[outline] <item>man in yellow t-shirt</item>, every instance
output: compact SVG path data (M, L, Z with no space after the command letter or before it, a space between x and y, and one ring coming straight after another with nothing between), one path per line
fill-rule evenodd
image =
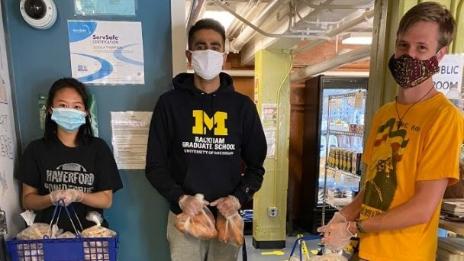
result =
M438 63L446 53L454 34L455 22L449 11L437 3L425 2L417 5L408 11L401 20L397 33L395 54L390 58L389 65L390 71L400 87L395 101L386 104L378 110L373 119L363 158L366 165L364 183L361 191L353 201L334 216L328 225L319 229L324 235L323 241L329 249L339 249L345 246L349 241L350 236L358 233L361 239L359 255L361 259L374 261L393 260L435 260L437 244L437 232L441 199L447 186L457 182L460 150L464 135L464 125L462 113L440 93L434 88L431 76L439 70Z

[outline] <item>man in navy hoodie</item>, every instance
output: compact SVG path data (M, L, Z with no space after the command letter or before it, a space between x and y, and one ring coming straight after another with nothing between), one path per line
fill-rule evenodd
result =
M181 73L173 79L173 89L163 94L159 99L155 107L149 133L146 164L146 178L170 204L170 212L168 218L167 235L170 246L172 260L191 260L195 261L214 260L236 260L239 248L214 239L205 241L185 235L175 228L175 215L182 212L191 216L197 215L204 206L204 202L193 196L198 193L203 194L214 214L218 212L227 217L239 210L242 205L252 199L253 194L261 187L264 173L263 163L266 155L267 146L262 126L254 103L249 98L234 91L232 78L221 71L227 56L224 52L225 40L225 31L221 24L211 19L202 19L189 29L187 58L195 74ZM242 175L240 167L242 160L246 166Z

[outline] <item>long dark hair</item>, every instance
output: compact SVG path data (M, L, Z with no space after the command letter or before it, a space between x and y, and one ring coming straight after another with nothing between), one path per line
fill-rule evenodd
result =
M81 97L83 101L85 109L88 113L90 107L89 100L89 96L87 92L84 84L77 80L73 78L63 78L54 82L49 91L46 104L46 112L45 125L44 138L46 141L55 140L57 137L57 125L51 118L51 113L52 109L53 101L57 92L62 89L66 88L70 88L75 90ZM76 144L84 144L88 143L93 134L91 127L90 116L89 112L86 117L86 123L79 127L78 133L76 139Z

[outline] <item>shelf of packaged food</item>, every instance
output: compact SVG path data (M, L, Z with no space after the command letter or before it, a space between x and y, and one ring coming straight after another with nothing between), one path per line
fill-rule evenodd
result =
M332 134L338 135L355 136L362 137L363 135L363 133L355 132L346 131L334 130L329 130L329 133ZM321 132L324 136L327 132L327 130L325 130Z
M464 223L462 222L457 222L440 219L439 224L439 226L440 228L448 230L460 235L464 235Z
M333 171L337 173L341 173L341 174L349 176L354 178L358 179L362 178L359 175L351 173L352 172L349 172L336 168L330 166L326 166L327 169Z

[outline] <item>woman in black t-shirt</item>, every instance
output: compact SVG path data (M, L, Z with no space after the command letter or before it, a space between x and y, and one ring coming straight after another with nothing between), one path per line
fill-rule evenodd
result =
M104 209L112 205L113 192L123 187L112 152L104 141L93 136L90 123L89 104L89 97L83 84L74 78L63 78L55 82L49 91L47 102L44 137L30 143L25 150L20 160L20 166L17 178L22 182L22 199L23 207L38 212L34 222L50 223L55 205L62 203L67 206L71 204L75 210L84 229L95 224L84 219L89 211L96 211L102 214ZM65 212L61 211L58 226L66 231L75 232Z

